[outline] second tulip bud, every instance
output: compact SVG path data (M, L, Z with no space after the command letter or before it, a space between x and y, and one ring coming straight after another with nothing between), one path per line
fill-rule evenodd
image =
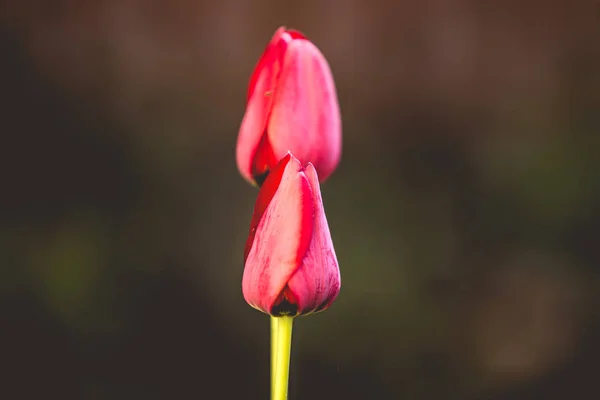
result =
M239 132L236 155L238 167L245 179L260 186L269 172L288 151L292 152L302 164L312 163L322 182L337 168L341 154L341 116L333 77L328 63L318 48L301 33L280 27L277 31L266 48L257 65L250 80L246 110Z

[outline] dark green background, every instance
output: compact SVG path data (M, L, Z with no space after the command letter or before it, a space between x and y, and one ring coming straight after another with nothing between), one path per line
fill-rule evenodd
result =
M344 130L343 158L339 168L321 188L342 274L342 293L329 311L295 321L289 399L587 399L596 397L600 325L598 302L600 249L600 23L594 2L498 1L411 2L340 0L293 2L110 1L2 2L0 24L1 145L0 150L0 365L1 399L268 399L268 318L248 306L240 295L244 245L257 190L244 182L235 167L234 150L251 70L274 30L282 24L305 31L329 59L338 87Z

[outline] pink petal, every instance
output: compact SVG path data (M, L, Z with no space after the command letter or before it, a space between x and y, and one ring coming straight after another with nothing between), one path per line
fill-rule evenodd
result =
M277 29L260 58L250 78L247 97L247 102L250 100L256 87L259 76L263 71L265 69L270 69L275 63L283 64L283 59L289 42L295 39L306 39L305 35L298 31L294 30L287 30L283 25Z
M313 220L314 208L310 185L298 160L290 156L289 160L281 164L285 167L278 187L263 213L254 234L253 242L247 256L242 282L242 286L244 297L249 304L269 314L275 302L284 289L290 277L298 268L306 252L313 234ZM273 187L269 184L266 190L271 191ZM257 204L259 211L262 206Z
M250 226L249 236L246 243L244 255L244 261L246 261L251 248L254 243L254 238L259 224L269 204L280 186L281 180L292 155L288 153L276 165L269 174L263 183L257 197Z
M312 201L314 208L314 229L312 239L301 265L288 280L288 287L296 300L300 314L307 314L320 311L329 307L340 293L341 279L336 255L324 210L317 173L313 166L309 164L304 171L312 190Z
M291 35L285 31L285 27L280 27L275 33L258 62L250 79L246 109L239 132L236 153L236 157L238 168L246 180L254 183L253 177L256 173L254 164L258 152L264 152L268 154L258 154L259 164L266 164L270 167L278 161L281 157L274 159L271 154L270 146L267 141L261 141L266 129L267 123L273 102L273 95L281 70L288 44L292 39ZM264 170L257 173L262 174ZM259 169L265 167L261 165Z
M311 41L299 39L289 42L280 77L277 84L267 128L267 133L275 158L281 157L290 150L304 165L309 162L313 163L323 182L333 171L339 162L341 155L341 118L333 76L325 57Z

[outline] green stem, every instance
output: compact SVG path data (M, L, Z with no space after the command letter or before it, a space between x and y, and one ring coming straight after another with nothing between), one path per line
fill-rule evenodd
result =
M290 358L293 321L294 317L288 316L282 316L280 317L270 317L278 321L272 321L272 354L271 361L272 365L271 378L272 391L271 396L271 400L287 400L289 373Z
M271 374L271 393L274 393L275 387L275 370L276 366L277 346L277 340L278 326L279 318L271 316L270 318L271 324L271 329L270 333L271 339L271 350L270 348L271 362L270 368Z

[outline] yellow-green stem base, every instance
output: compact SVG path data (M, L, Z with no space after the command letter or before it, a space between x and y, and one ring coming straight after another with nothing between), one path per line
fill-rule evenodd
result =
M294 317L288 316L283 316L277 317L271 316L271 400L287 400L291 346L293 322Z

